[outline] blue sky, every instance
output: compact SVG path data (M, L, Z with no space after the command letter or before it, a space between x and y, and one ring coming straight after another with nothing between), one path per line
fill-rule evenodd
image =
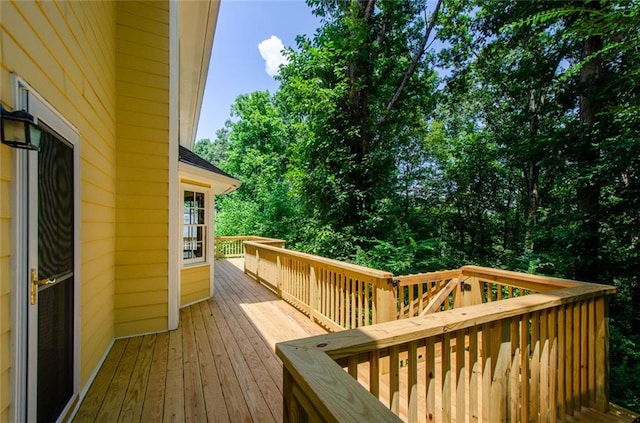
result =
M319 23L318 18L312 15L311 10L302 0L222 0L219 13L213 48L196 140L204 138L214 139L216 131L223 127L225 120L230 116L230 107L238 95L259 90L268 90L273 93L278 89L278 83L266 71L267 62L263 56L269 58L270 70L271 74L278 61L279 39L285 47L295 47L295 37L299 34L313 35ZM266 40L261 50L258 45Z

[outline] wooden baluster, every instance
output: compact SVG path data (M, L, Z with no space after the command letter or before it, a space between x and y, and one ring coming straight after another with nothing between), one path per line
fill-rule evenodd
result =
M474 423L479 421L480 415L480 406L481 396L480 392L481 386L481 365L478 352L478 328L474 325L469 330L469 362L468 366L469 370L469 401L468 412L469 416L468 421Z
M435 399L437 390L435 380L435 337L430 337L426 339L425 356L425 373L426 407L425 414L428 422L430 423L435 422L436 412Z
M540 313L540 329L541 351L539 372L540 376L540 380L539 384L540 388L539 403L540 420L543 422L549 422L549 416L548 410L549 402L549 376L549 348L550 350L548 331L548 310L542 310Z
M391 411L395 414L399 416L399 405L400 401L399 394L399 348L396 344L390 348L390 355L389 359L390 363L389 376L390 401L389 402Z
M372 395L379 399L379 384L380 386L379 378L380 374L379 355L379 350L375 349L370 353L369 368L369 389Z
M550 310L548 323L549 327L549 337L551 344L550 350L549 375L549 421L553 423L557 422L558 418L558 408L557 404L558 392L557 380L558 368L558 308L554 308Z
M581 321L580 312L580 305L576 303L572 304L573 312L573 355L572 359L573 369L572 375L573 387L573 402L574 412L581 412L581 401L580 378L581 371L580 367L581 363L581 353L580 349L581 345L581 336L580 325Z
M309 315L311 320L315 322L315 310L317 306L317 282L315 270L315 266L310 266L309 272L308 285L309 295L310 299L309 304Z
M588 359L589 366L588 373L588 381L589 403L590 407L595 405L595 389L596 367L596 357L595 353L596 347L596 332L595 309L595 302L593 298L588 301L588 324L587 333L589 350Z
M530 361L531 341L529 334L529 317L531 316L527 313L522 316L520 331L521 365L521 393L520 400L521 422L529 422L529 408L530 375L529 366Z
M348 373L356 380L358 380L358 359L357 355L353 355L355 356L350 356L348 359Z
M520 339L521 317L515 317L511 319L510 328L511 355L512 359L509 375L509 417L512 423L520 421L519 407L520 405L520 372L521 358Z
M565 339L565 404L566 414L570 416L574 416L573 388L572 381L573 361L573 334L574 330L573 323L573 310L572 305L567 305L566 308L565 320L566 324Z
M464 422L468 411L466 401L466 397L467 391L466 386L467 374L467 370L465 366L465 334L464 330L458 330L456 333L456 365L455 363L457 377L455 382L456 386L456 399L455 403L456 409L456 422Z
M565 369L566 361L566 335L567 328L566 319L565 306L560 306L557 313L558 317L558 352L557 391L558 418L562 421L566 421L566 384L565 379L566 373Z
M540 359L541 351L540 328L540 316L538 312L534 312L531 317L531 338L532 350L530 368L530 396L529 400L530 404L530 418L537 421L537 418L540 406Z
M603 296L596 299L595 305L597 330L596 337L596 372L595 389L596 393L595 402L595 408L602 412L608 411L609 405L609 387L608 383L609 379L609 306L607 297Z
M441 407L442 411L442 417L441 421L445 423L452 421L452 394L451 356L450 333L446 332L442 335L441 362L441 367L442 379L440 393L441 391L441 399L442 403Z
M588 302L583 300L580 304L581 321L580 326L581 352L580 363L580 387L581 405L585 407L589 407L590 401L588 387L588 370L589 346L588 323Z
M418 422L418 381L417 374L418 364L417 345L417 341L411 341L408 345L408 422Z

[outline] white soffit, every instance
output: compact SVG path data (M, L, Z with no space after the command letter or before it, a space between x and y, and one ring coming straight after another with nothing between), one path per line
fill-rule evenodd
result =
M220 0L179 0L179 7L179 136L180 143L191 150L195 141L195 136L200 113L211 53L220 4Z

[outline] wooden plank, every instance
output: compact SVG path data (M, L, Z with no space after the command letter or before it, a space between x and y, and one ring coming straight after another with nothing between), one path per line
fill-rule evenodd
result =
M185 422L184 397L184 385L183 364L182 341L182 328L180 325L177 329L169 333L169 343L166 379L166 390L164 400L163 422Z
M166 386L167 366L169 342L169 332L164 332L156 335L152 360L150 366L148 384L146 392L140 421L144 422L151 421L157 422L163 420L164 397Z
M126 392L128 387L142 341L142 337L130 338L116 372L110 384L110 388L106 393L104 401L100 410L96 418L97 421L115 421L118 419L125 397Z
M236 377L241 387L244 398L254 421L266 422L276 420L262 394L258 383L252 371L252 366L245 360L245 353L249 356L249 351L243 350L236 341L226 319L216 319L215 323L223 340ZM270 379L264 378L264 373L260 372L260 382L266 382ZM214 310L219 306L215 303L210 303Z
M213 352L208 341L204 319L209 311L207 304L203 302L191 307L195 340L195 346L197 354L197 363L202 385L202 392L205 404L206 416L216 416L216 421L223 422L230 421L224 400L224 393L216 370Z
M223 314L215 310L211 301L204 304L208 307L213 318L204 321L210 347L212 351L217 372L221 383L224 388L225 398L225 402L229 416L238 421L250 421L252 418L243 395L239 382L235 375L229 355L225 347L225 343L215 323L218 318L223 318Z
M140 421L146 392L154 349L155 345L156 335L145 335L142 339L142 341L136 361L127 390L119 418L120 422L135 422Z
M581 318L580 323L581 349L580 360L580 389L581 405L587 407L590 405L590 401L588 387L588 372L589 364L588 360L589 356L589 343L588 320L588 301L585 301L580 304L580 314Z
M86 395L78 412L75 417L75 421L86 422L96 421L97 416L103 403L106 398L106 395L111 383L115 376L120 362L124 354L129 339L124 339L115 341L100 370Z
M181 322L183 334L182 339L183 356L185 417L185 422L196 422L206 420L206 407L204 401L204 396L202 390L202 382L199 369L194 330L193 328L192 307L181 310L182 320Z

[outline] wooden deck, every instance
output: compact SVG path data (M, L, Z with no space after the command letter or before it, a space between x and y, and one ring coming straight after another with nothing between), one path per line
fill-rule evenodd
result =
M215 298L182 309L179 329L166 333L136 337L116 341L74 419L78 422L190 422L282 422L282 364L275 355L275 343L322 333L324 330L243 273L243 259L230 259L216 262Z
M322 328L243 273L243 258L216 261L216 290L214 298L182 309L179 329L165 333L130 338L116 341L74 419L78 422L279 422L283 421L282 408L282 362L274 355L275 343L325 333ZM576 422L629 422L638 416L614 406L607 415L586 408L570 420ZM362 385L368 386L368 368L360 364L358 371ZM408 392L405 367L400 370L401 393ZM380 385L381 392L389 389L385 379ZM400 414L406 417L407 411L401 407Z

